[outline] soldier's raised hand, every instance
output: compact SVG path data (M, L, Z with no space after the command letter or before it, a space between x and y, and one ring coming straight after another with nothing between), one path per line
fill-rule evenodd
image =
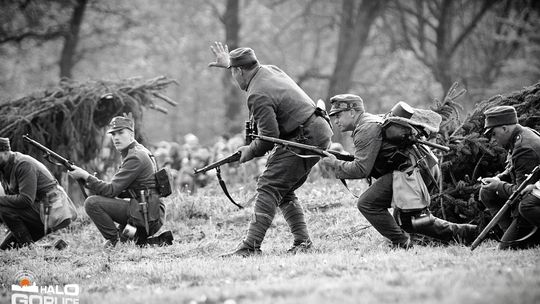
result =
M210 47L216 58L216 61L208 64L209 68L210 67L229 68L229 54L228 47L225 43L225 45L220 42L214 42L214 45L211 45Z

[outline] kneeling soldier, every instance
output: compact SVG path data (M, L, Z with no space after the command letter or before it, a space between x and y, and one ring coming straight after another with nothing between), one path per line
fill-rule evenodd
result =
M110 121L108 133L112 135L112 140L115 147L121 154L122 161L120 168L112 178L111 182L102 181L80 168L75 166L73 171L69 172L74 178L85 180L85 185L96 194L87 198L85 202L85 210L106 240L105 247L114 247L120 238L119 231L123 231L126 226L130 225L136 228L134 239L137 245L153 244L158 245L171 245L173 239L171 231L167 231L156 237L148 238L159 230L164 222L165 214L165 207L156 189L154 174L157 170L155 161L149 150L135 140L134 135L134 121L128 117L117 116ZM116 227L115 222L120 225L120 229ZM128 201L122 198L131 198Z
M1 182L6 194L0 197L0 218L10 231L0 246L1 250L16 248L27 246L40 239L46 234L68 226L76 217L75 207L64 190L58 183L51 172L40 162L28 155L11 151L9 138L0 138L0 174ZM69 204L73 213L56 216L52 212L56 212L56 208L51 208L58 205ZM53 246L59 250L68 245L60 239ZM52 222L48 215L54 215L53 217L56 222ZM51 210L51 214L47 214Z
M508 152L507 157L507 165L505 171L493 177L483 178L479 194L480 200L494 216L511 195L533 170L536 166L540 165L540 134L535 130L519 124L516 109L511 106L497 106L486 110L485 115L485 133ZM517 249L533 247L540 245L540 231L536 230L540 222L540 191L533 191L535 185L529 185L522 194L526 194L500 219L498 226L504 231L499 248L503 249Z

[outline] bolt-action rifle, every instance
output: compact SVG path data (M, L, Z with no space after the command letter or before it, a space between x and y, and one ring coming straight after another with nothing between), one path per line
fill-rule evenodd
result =
M55 152L49 149L38 142L32 139L26 135L23 135L23 139L27 142L33 146L37 148L45 154L44 157L50 162L54 164L64 166L67 170L72 171L74 163L71 161L61 156ZM48 231L48 221L50 213L50 203L47 199L40 207L42 212L44 216L44 234L46 235ZM84 188L84 182L81 180L77 180L82 192L84 198L88 198ZM50 159L56 160L54 161Z
M239 161L241 154L240 150L231 155L208 165L199 169L195 168L194 171L195 174L203 173L213 169L218 169L219 167L228 163Z
M540 178L540 165L534 168L533 170L511 195L505 203L500 209L497 213L482 231L474 241L471 246L471 251L475 249L484 239L486 236L498 223L506 212L516 203L520 201L523 195L521 193L523 189L530 184L536 183ZM534 231L528 234L530 235L536 231L537 227L532 230ZM521 240L525 239L529 236L525 236L527 237L521 238Z
M291 147L296 148L314 153L318 157L324 157L332 155L341 160L348 161L354 161L354 155L343 154L339 152L331 150L327 150L314 146L299 143L251 133L246 133L246 143L252 142L250 141L256 138L286 147ZM195 174L203 173L213 169L216 169L218 181L223 191L229 200L240 209L244 208L233 200L230 195L224 182L221 177L221 172L220 167L225 164L239 161L242 152L238 151L231 155L199 169L195 168L194 171ZM246 130L250 130L248 127ZM308 155L307 157L313 157Z
M355 156L348 154L344 154L337 151L331 150L327 150L314 146L295 142L267 136L255 134L249 134L253 138L258 138L258 139L280 145L286 148L290 147L297 148L302 150L311 152L319 156L326 157L331 156L329 155L334 155L337 159L345 161L353 161Z
M44 157L50 162L54 164L63 166L69 171L73 170L74 163L71 161L61 156L55 152L44 146L38 142L32 139L26 135L23 135L23 139L30 144L38 149L44 153ZM85 191L84 185L84 181L80 180L77 180L82 192L84 198L87 198L87 195Z

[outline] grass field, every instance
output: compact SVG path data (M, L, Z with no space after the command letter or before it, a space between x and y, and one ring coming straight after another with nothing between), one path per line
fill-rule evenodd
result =
M369 225L356 208L354 198L337 181L325 180L306 185L298 193L303 202L312 238L315 244L312 252L289 256L285 251L293 243L283 216L278 212L262 246L263 256L247 258L218 258L219 254L234 248L245 233L251 212L250 208L239 210L227 201L215 183L193 195L176 195L168 200L167 224L162 228L172 230L175 236L174 246L155 248L139 248L130 243L121 244L111 251L102 250L103 239L85 214L67 231L55 234L52 238L61 237L69 243L68 248L62 251L39 249L26 249L0 252L0 303L10 303L12 295L11 284L16 284L17 273L23 270L31 272L37 285L55 285L78 284L81 289L79 303L327 303L540 303L540 248L518 251L499 251L493 241L486 241L473 252L465 246L417 246L410 250L390 249L387 242ZM254 195L254 184L244 187L231 187L232 195L244 204ZM351 185L356 192L361 191L363 184Z

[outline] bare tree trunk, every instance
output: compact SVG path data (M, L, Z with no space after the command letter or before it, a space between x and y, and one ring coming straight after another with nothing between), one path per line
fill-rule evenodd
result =
M64 35L65 40L61 55L60 62L60 78L72 78L72 70L75 64L74 60L76 49L79 39L80 26L83 20L84 14L87 4L88 0L77 0L74 9L73 14L70 21L69 26L68 32Z
M376 18L383 12L387 3L387 0L342 0L342 6L341 21L339 35L338 47L336 55L336 63L330 79L328 91L327 102L329 102L330 98L337 94L348 93L351 86L351 79L357 63L366 44L368 39L371 27ZM334 141L341 141L341 135L338 131L334 136ZM330 105L327 105L328 110Z
M232 134L240 132L243 125L243 123L238 120L238 116L241 111L243 105L241 93L240 89L235 85L231 79L230 71L224 71L223 73L222 82L226 92L224 97L226 126L227 131ZM239 32L241 27L239 19L239 0L227 0L225 13L223 15L222 20L225 27L226 38L225 41L229 48L229 50L233 50L239 46Z

